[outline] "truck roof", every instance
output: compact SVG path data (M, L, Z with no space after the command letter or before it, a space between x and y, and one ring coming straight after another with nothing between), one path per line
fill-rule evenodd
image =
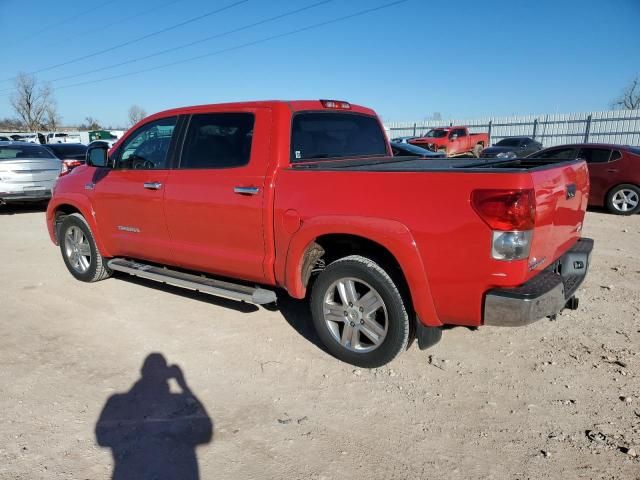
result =
M345 101L339 100L279 100L251 101L198 105L181 107L167 110L156 113L146 118L164 117L170 115L193 114L191 113L206 112L212 110L221 110L225 108L254 108L258 107L277 108L287 108L294 112L312 110L317 111L322 110L333 111L352 112L370 115L376 115L374 110L359 105L351 104ZM325 106L322 102L332 102L342 104L349 105L349 108L330 108Z

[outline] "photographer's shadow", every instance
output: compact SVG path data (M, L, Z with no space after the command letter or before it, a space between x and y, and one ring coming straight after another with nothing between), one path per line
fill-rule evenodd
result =
M98 445L111 448L114 461L113 479L169 479L194 480L200 478L196 454L196 445L210 443L213 435L213 424L204 407L187 385L179 366L168 366L163 354L151 353L145 360L141 370L141 377L128 392L111 396L107 401L96 424L96 437ZM172 377L179 386L182 393L172 393L168 383Z

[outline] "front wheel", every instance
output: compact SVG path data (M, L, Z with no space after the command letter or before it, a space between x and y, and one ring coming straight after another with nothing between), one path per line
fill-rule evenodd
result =
M106 262L98 250L90 228L85 219L79 214L72 214L65 217L61 224L59 232L59 240L60 248L65 264L72 275L77 279L86 282L94 282L110 277L113 272L106 266Z
M339 359L354 365L367 368L374 368L384 365L392 360L407 347L409 335L409 316L402 296L390 276L376 262L361 256L353 255L335 261L322 271L314 285L311 296L311 308L314 325L320 338L330 353Z
M639 211L640 209L640 188L631 184L621 184L612 189L607 196L606 206L610 212L619 215L630 215Z

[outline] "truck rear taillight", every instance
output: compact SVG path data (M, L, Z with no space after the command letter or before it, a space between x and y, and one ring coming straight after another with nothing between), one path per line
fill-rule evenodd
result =
M320 100L324 108L335 109L347 110L351 109L351 105L348 102L335 100Z
M83 162L76 160L66 159L62 161L61 171L59 175L60 177L69 174L74 168L83 164L85 162Z
M505 231L518 230L529 230L533 228L535 223L535 196L532 189L519 190L479 189L472 192L471 202L474 209L483 220L493 230Z
M492 258L500 260L515 260L527 258L530 252L533 228L535 224L535 198L534 191L530 189L518 190L480 189L472 192L471 203L475 211L492 230Z

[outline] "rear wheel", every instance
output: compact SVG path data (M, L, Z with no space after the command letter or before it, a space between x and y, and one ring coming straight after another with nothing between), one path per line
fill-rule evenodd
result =
M621 184L612 189L607 196L607 207L611 213L619 215L630 215L639 211L640 209L640 188L631 184Z
M353 255L335 261L322 271L314 285L311 297L311 307L314 326L320 338L330 353L341 360L360 367L373 368L381 366L393 360L399 353L407 348L410 327L409 318L402 296L390 276L376 263L364 257Z
M473 149L472 152L474 157L479 158L482 150L483 150L483 145L481 144L476 144Z
M81 215L76 213L65 217L60 226L58 238L63 259L70 273L77 279L86 282L93 282L108 278L113 272L106 266L106 262L97 249L92 233L86 221Z

